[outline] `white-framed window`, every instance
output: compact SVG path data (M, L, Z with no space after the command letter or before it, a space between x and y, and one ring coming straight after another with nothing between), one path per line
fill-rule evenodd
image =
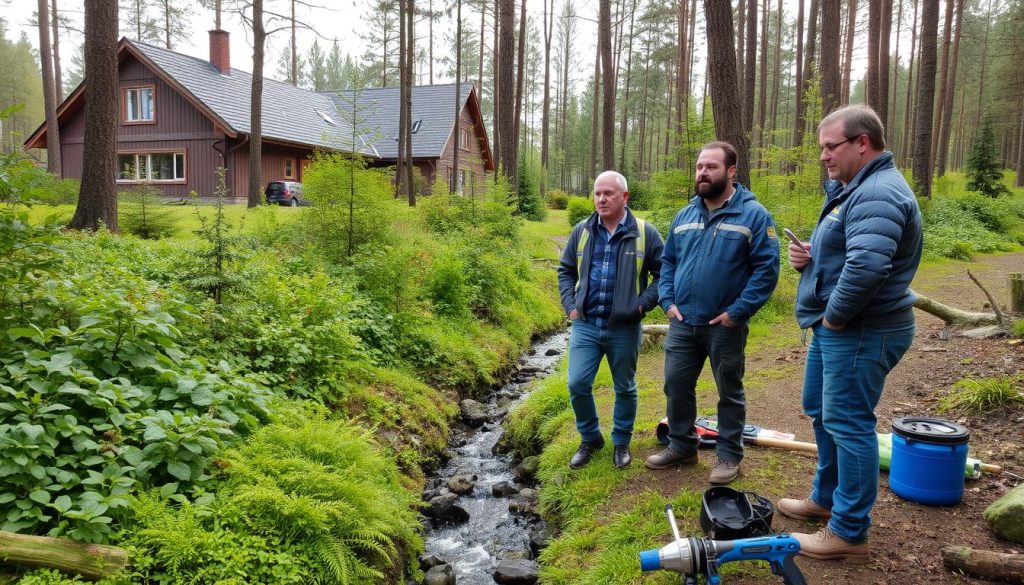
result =
M118 182L184 182L186 178L185 156L184 152L161 152L157 153L118 153Z
M296 179L296 159L292 158L285 158L283 162L284 163L283 174L285 179L293 180Z
M154 94L154 88L151 86L142 87L124 88L124 121L127 123L138 123L151 122L155 121Z

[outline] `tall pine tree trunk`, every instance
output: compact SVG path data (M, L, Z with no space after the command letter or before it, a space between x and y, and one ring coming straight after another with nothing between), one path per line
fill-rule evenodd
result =
M839 0L821 0L821 6L822 36L820 64L821 92L823 104L823 114L828 114L837 108L839 104L840 82L840 71L839 58L840 46L838 42L827 42L828 39L840 39L840 9Z
M449 193L454 194L458 192L459 159L461 135L461 123L460 119L462 104L460 82L456 76L454 119L452 132L453 136L453 154L451 175L449 179ZM461 71L462 43L462 21L461 14L462 0L456 0L456 26L455 30L456 40L456 71ZM481 36L481 45L483 40Z
M893 61L897 64L893 68L893 79L891 87L889 104L888 108L890 120L889 124L885 125L885 135L887 147L894 152L897 150L894 144L897 133L896 123L897 113L898 92L900 72L900 43L903 13L903 0L898 0L899 2L897 13L896 43Z
M248 208L259 206L262 202L261 192L262 188L262 100L264 57L266 34L263 18L263 0L252 0L253 55L253 68L251 80L251 94L249 162Z
M626 70L625 75L624 98L622 104L622 112L620 122L620 153L619 172L626 174L626 154L627 128L629 113L629 103L631 84L631 70L633 51L634 20L637 2L637 0L632 0L630 11L630 20L628 37L626 38L627 47Z
M950 133L952 122L960 42L963 22L963 15L965 0L955 0L956 15L955 24L955 31L950 59L949 74L946 84L946 91L941 105L943 109L942 122L940 126L938 145L936 156L936 172L938 176L944 176L946 169L946 165L949 149Z
M904 121L901 144L901 150L899 159L901 162L900 166L907 166L913 149L911 140L913 135L913 124L916 119L912 114L916 85L914 73L915 60L919 60L916 50L918 27L918 0L912 0L914 7L914 15L911 29L912 33L907 83L907 90L904 114Z
M705 15L709 48L709 62L716 63L710 70L710 85L714 115L716 134L719 138L730 143L736 148L738 155L736 180L746 186L750 186L749 161L749 149L747 139L743 131L741 117L741 106L736 92L737 80L737 71L734 52L730 41L733 37L733 28L732 15L727 3L716 0L704 0Z
M764 139L767 111L767 91L768 37L769 8L770 0L764 0L761 22L761 35L758 102L757 145L760 149L764 147ZM756 167L761 168L761 158L759 149Z
M747 0L737 0L736 15L736 20L737 24L735 32L736 36L737 87L740 96L744 95L745 90L743 73L745 72L744 63L746 53L745 49L746 31L746 17L745 13ZM741 123L742 121L742 111L741 113ZM721 0L726 1L732 2L730 0Z
M546 199L549 162L550 101L550 82L551 46L554 22L553 6L554 0L548 0L544 0L543 24L544 46L544 72L541 139L541 163L542 169L540 185L540 194Z
M849 101L851 82L852 61L854 41L856 29L857 11L858 0L849 0L849 5L847 19L842 78L840 101L840 105L846 105Z
M774 132L778 125L778 107L781 79L781 35L784 22L784 17L783 0L778 0L777 11L775 45L773 55L774 68L772 88L770 117L771 133L769 136L769 144L774 145L775 139Z
M819 4L819 0L811 0L809 16L807 23L807 40L804 48L803 71L801 78L801 83L797 97L797 115L794 127L793 146L802 146L807 122L805 119L806 111L804 103L804 97L810 82L810 78L814 69L814 60Z
M71 229L98 230L101 224L113 232L118 232L117 202L116 194L118 110L119 106L117 73L118 5L117 0L93 0L85 4L85 119L83 169L79 197L75 213L67 227ZM47 136L57 140L59 136Z
M743 130L748 137L752 137L755 99L756 67L758 20L758 11L757 0L747 0L745 56L743 74L744 75L743 90L740 95L743 107Z
M938 149L944 112L944 106L948 83L950 51L951 47L954 6L953 0L947 0L944 21L943 40L940 49L940 77L937 89L937 96L933 124L934 131L932 135L930 154L931 160L935 161Z
M57 4L57 0L51 0L50 12L52 32L52 47L55 87L56 102L59 104L63 99L64 95L63 78L62 73L60 53L59 22L59 18Z
M500 162L500 171L514 186L516 179L516 142L514 118L515 112L515 4L514 0L497 0L499 11L498 99L496 105L495 116L498 122L498 137L500 144L499 158Z
M603 41L601 45L601 58L603 78L602 89L602 164L603 170L614 169L615 106L616 88L614 64L612 60L611 33L611 13L610 0L601 0L599 20L604 24L599 25L599 35L603 37Z
M881 0L868 0L868 10L867 69L865 76L865 103L877 111L878 107L879 92L878 83L879 78L878 71L878 60L881 25Z
M921 43L921 60L919 70L917 118L915 125L915 136L913 168L913 174L917 195L930 198L931 168L930 154L936 68L937 31L939 10L937 2L925 1L922 8Z
M47 169L58 178L62 178L61 151L61 139L56 112L57 102L53 65L54 61L51 51L50 40L50 29L48 0L38 0L38 28L40 45L39 49L42 73L42 81L44 100L45 121L47 140Z
M394 197L399 198L407 196L405 181L405 146L408 135L406 131L406 116L405 91L407 83L405 62L407 55L407 36L405 15L407 8L407 0L398 0L399 36L399 52L398 56L399 78L399 125L397 145L397 153L394 183L395 190ZM458 71L456 71L456 84L459 79Z
M587 169L588 177L592 178L596 178L596 168L598 153L598 124L600 107L601 83L600 66L601 48L602 40L599 34L598 43L598 50L595 56L595 62L593 82L593 90L591 120L590 149Z
M878 48L878 92L877 99L878 107L877 112L885 128L889 126L888 104L890 67L890 59L889 52L892 17L892 0L882 0L882 6L880 28L880 36Z
M516 84L515 110L514 121L514 143L517 152L516 159L516 163L518 166L518 149L519 145L523 97L523 83L525 71L525 63L526 27L527 23L526 16L526 0L521 0L521 7L518 36L517 49ZM518 170L516 169L513 182L518 190Z

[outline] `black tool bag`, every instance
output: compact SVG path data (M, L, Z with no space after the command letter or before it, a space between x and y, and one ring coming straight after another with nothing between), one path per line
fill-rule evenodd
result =
M768 499L751 492L741 492L726 486L714 486L704 492L700 515L700 524L707 537L714 540L732 540L773 534L771 526L775 506Z

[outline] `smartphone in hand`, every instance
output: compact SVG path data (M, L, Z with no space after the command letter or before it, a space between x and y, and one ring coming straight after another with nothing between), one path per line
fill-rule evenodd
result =
M802 248L805 247L803 242L788 228L783 228L783 231L792 243ZM809 250L808 255L810 256Z

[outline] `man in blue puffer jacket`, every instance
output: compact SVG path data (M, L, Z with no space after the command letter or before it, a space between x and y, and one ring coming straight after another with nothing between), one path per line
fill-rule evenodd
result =
M780 513L801 520L828 520L827 526L814 534L793 534L801 543L800 554L816 558L868 561L869 514L876 499L879 469L875 410L887 375L911 345L915 332L914 295L909 287L920 261L923 241L921 215L914 195L901 173L894 166L892 152L885 151L884 132L880 119L868 106L859 105L842 108L825 117L819 125L820 154L830 180L826 185L826 200L809 243L789 244L789 261L801 274L797 297L796 315L800 326L814 331L808 353L802 400L804 410L811 419L820 457L810 498L779 500Z
M705 361L709 358L719 394L718 409L719 436L716 442L718 461L710 473L710 483L727 485L737 477L743 455L742 432L745 422L745 402L743 382L748 321L770 297L777 283L779 272L779 244L771 215L742 184L733 182L737 158L735 149L726 142L713 142L702 147L696 165L696 196L675 216L666 239L659 284L659 301L671 321L665 343L665 386L670 447L647 458L645 465L655 470L696 463L698 438L695 432L696 406L696 383Z

